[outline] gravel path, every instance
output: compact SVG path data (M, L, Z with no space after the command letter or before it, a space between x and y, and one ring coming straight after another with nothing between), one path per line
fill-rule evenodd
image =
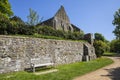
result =
M110 58L115 61L114 62L114 63L108 66L102 68L93 72L87 74L79 77L77 77L73 80L120 80L120 57L108 57Z

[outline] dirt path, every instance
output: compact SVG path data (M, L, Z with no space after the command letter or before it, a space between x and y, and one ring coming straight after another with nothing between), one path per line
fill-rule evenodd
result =
M87 74L79 77L77 77L73 80L120 80L120 57L109 57L114 60L114 63L108 66L102 68L93 72Z

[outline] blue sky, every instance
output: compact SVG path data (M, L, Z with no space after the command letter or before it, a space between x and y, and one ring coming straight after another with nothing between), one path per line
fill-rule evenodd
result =
M9 0L10 4L11 4L14 15L21 17L24 21L27 21L27 15L29 15L29 8L31 8L36 11L39 15L39 16L43 17L43 20L45 20L49 18L53 17L56 12L60 7L62 5L63 5L70 19L71 23L77 26L81 29L86 33L93 33L93 34L97 32L103 34L107 40L111 40L116 38L112 32L114 30L115 26L112 25L112 22L114 18L113 16L116 10L117 11L120 7L120 0L28 0Z

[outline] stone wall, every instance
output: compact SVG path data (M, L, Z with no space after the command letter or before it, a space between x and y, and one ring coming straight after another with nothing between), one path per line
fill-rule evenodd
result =
M82 61L83 59L86 60L85 56L86 56L90 57L87 59L91 60L96 58L94 47L87 42L68 41L60 40L43 39L37 38L16 37L4 36L0 36L0 73L4 73L14 71L19 71L23 70L27 68L30 68L31 59L33 59L38 60L34 63L38 64L49 63L51 62L55 64L56 65L62 64L66 64L76 62Z

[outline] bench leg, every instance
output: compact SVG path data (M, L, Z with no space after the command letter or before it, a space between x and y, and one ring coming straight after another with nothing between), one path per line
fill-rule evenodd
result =
M33 74L35 71L35 67L33 67Z

